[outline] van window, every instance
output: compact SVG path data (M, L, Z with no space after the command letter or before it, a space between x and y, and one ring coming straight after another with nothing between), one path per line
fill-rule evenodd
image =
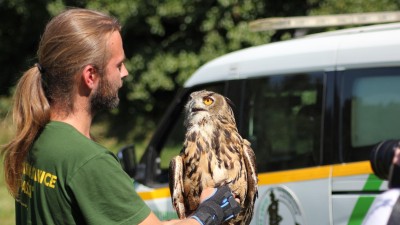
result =
M247 98L244 102L246 111L245 120L247 125L246 132L249 140L256 155L258 172L274 171L292 169L318 165L320 161L321 125L323 82L323 73L270 76L249 80L246 85Z
M375 144L381 141L391 139L400 139L400 90L399 86L400 82L400 69L392 68L384 69L368 69L348 71L342 72L342 84L344 88L341 102L343 107L343 131L344 153L345 161L356 161L369 159L369 155L370 151Z

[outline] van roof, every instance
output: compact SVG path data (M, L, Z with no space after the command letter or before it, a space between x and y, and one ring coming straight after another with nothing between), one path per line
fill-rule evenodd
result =
M273 75L297 73L342 70L356 68L381 67L400 65L400 23L386 24L346 29L316 34L308 35L301 38L278 42L252 47L226 54L207 63L198 69L186 82L184 86L189 87L206 83L229 80Z

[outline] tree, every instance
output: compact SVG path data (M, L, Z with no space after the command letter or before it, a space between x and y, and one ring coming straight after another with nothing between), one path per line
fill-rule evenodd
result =
M35 53L41 32L49 18L69 6L96 9L117 17L123 25L122 35L124 40L124 47L127 58L126 65L130 72L120 93L121 103L119 109L98 116L97 121L109 121L108 135L115 137L122 141L134 138L142 139L152 132L163 113L176 92L193 72L208 61L229 52L248 47L294 37L295 30L285 30L261 32L250 32L248 22L259 18L317 15L343 13L399 10L398 0L283 0L279 1L249 0L122 0L118 1L100 0L0 0L0 16L2 16L0 26L0 64L2 69L0 79L0 96L7 96L11 94L13 86L20 73L35 63ZM0 97L0 106L4 105Z
M0 95L10 95L10 89L16 82L20 71L29 66L33 66L35 54L40 35L49 16L49 14L46 9L46 1L40 0L34 2L29 0L0 0L0 63L1 67L0 84Z

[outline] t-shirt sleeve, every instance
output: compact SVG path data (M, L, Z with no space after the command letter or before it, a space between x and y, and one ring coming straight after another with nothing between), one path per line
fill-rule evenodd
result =
M93 158L88 161L74 173L70 180L68 185L73 197L72 200L76 202L79 208L77 210L81 215L83 220L88 224L103 224L107 225L120 224L138 224L144 220L150 213L150 209L135 191L132 179L123 171L118 161L113 155L104 153Z

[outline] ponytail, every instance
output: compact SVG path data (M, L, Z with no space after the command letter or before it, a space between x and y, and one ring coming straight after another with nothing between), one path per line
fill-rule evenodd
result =
M22 174L22 166L34 140L43 127L50 121L50 107L43 86L42 74L40 65L36 65L25 72L18 82L14 96L14 103L12 111L13 122L16 128L16 133L13 139L9 143L5 145L1 152L4 154L4 166L5 180L8 188L13 197L17 199L18 197L18 191L21 184Z

